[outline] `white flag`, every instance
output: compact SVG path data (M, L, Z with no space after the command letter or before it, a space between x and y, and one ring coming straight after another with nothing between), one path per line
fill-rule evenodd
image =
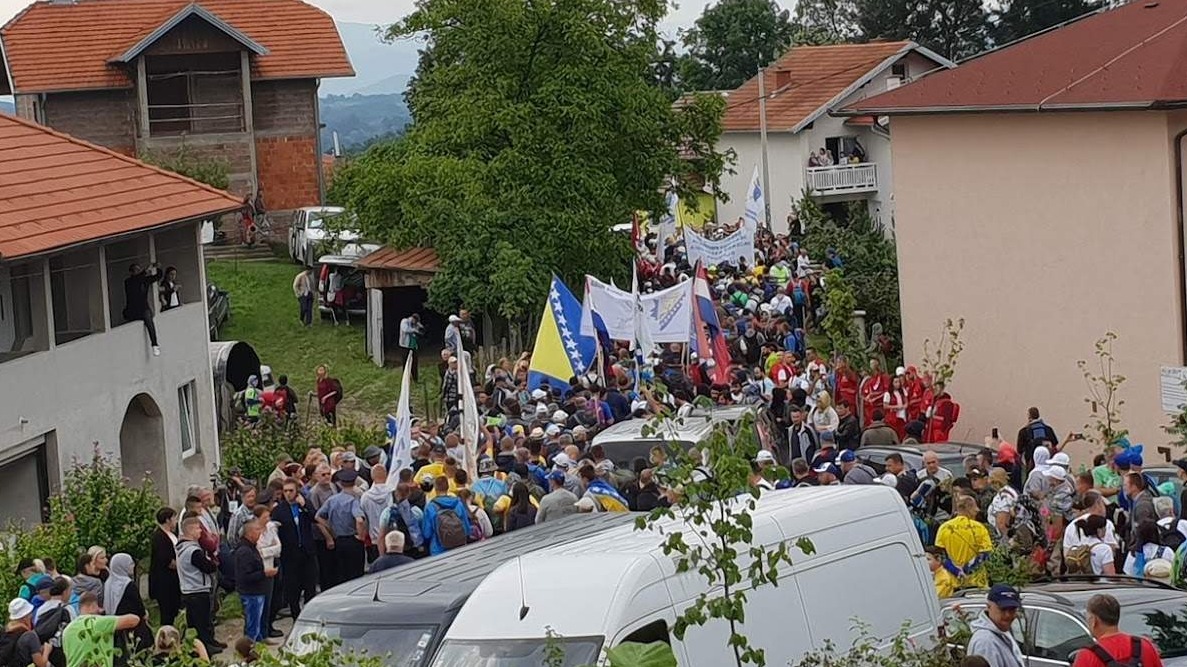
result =
M666 214L661 217L657 226L657 250L662 254L665 240L676 235L677 231L677 223L679 212L679 200L678 196L674 190L670 190L667 194L667 202L668 210Z
M655 343L685 343L692 338L692 289L693 281L687 280L677 285L657 292L640 296L643 315L651 340Z
M760 179L759 166L756 165L746 193L744 216L744 224L753 237L760 225L765 226L766 218L766 211L765 196Z
M411 451L412 447L411 426L412 417L410 407L411 381L414 350L407 358L401 382L400 394L398 399L396 415L396 430L392 445L391 459L388 470L394 474L403 468L410 466L412 459Z
M463 443L463 466L470 480L478 480L477 465L477 446L484 441L479 420L477 404L470 373L470 356L463 348L459 339L459 347L457 351L458 363L458 379L460 392L461 410L460 428L458 434Z
M651 335L651 329L639 291L637 271L637 267L633 269L632 282L632 296L635 303L634 332L632 339L632 348L636 353L636 357L645 361L652 352L655 344ZM684 340L688 340L687 336Z
M636 299L632 294L587 275L580 333L585 336L597 336L593 315L597 314L602 321L610 338L616 340L635 340L635 321Z

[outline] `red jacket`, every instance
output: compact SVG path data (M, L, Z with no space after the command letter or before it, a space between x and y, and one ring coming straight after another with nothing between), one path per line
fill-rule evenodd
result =
M852 406L857 406L858 382L857 375L851 372L847 373L842 373L838 372L836 376L836 402L846 402Z
M884 373L864 378L861 384L861 412L863 425L873 422L872 412L876 408L881 410L883 398L891 386L890 377Z

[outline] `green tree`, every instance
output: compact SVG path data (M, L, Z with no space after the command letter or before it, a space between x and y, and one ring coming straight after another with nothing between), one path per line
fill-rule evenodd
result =
M752 514L760 491L751 483L751 461L759 451L759 444L753 420L745 417L735 428L720 423L697 451L680 456L675 467L668 472L667 487L681 490L672 507L661 507L638 519L636 525L641 530L653 530L664 536L662 547L665 555L674 558L677 572L697 572L705 579L705 591L675 619L673 634L682 640L691 627L702 626L711 620L725 621L730 629L729 644L733 651L737 667L747 664L762 666L766 664L764 648L752 646L745 634L747 591L766 585L777 586L780 568L792 565L789 543L769 544L754 541ZM807 538L800 538L794 545L804 554L813 554L815 548ZM786 479L788 471L779 467L777 475Z
M979 53L988 46L989 17L981 0L923 0L917 4L910 20L913 39L952 60L959 60Z
M911 21L917 3L902 0L856 0L857 24L863 40L883 39L888 40L901 40L914 38Z
M794 42L817 45L852 41L860 36L858 22L858 11L856 0L802 0L796 4L796 31Z
M820 326L829 341L833 354L843 356L856 368L864 367L866 356L862 347L853 316L853 312L858 309L858 301L843 269L834 269L827 272L823 280L825 290L824 297L826 313Z
M229 186L229 164L224 160L216 158L205 158L193 153L184 140L177 149L169 152L143 152L139 157L142 161L221 190L226 190Z
M687 52L681 68L684 85L691 90L728 90L736 88L757 74L758 70L779 58L791 45L795 30L788 10L782 8L773 0L720 0L717 4L709 5L682 39Z
M671 178L688 198L692 174L716 188L726 158L714 149L725 104L719 96L705 95L674 108L669 93L655 84L654 67L661 49L656 26L668 7L662 0L422 0L411 15L388 30L389 37L428 34L431 67L423 63L408 99L416 121L402 140L370 149L335 177L333 196L356 211L364 234L402 248L423 244L435 248L442 261L429 292L429 305L445 313L459 304L514 319L535 311L544 299L552 270L573 285L589 272L625 279L631 251L627 238L609 229L639 210L664 211L663 187Z
M954 319L949 318L945 320L943 332L938 341L933 341L929 338L924 339L922 360L920 364L925 374L933 378L934 383L949 386L957 368L959 357L963 350L964 344L961 337L965 323L963 318Z
M1114 370L1113 342L1118 338L1116 333L1109 331L1094 343L1095 364L1091 364L1086 360L1077 360L1077 365L1083 375L1087 389L1087 395L1083 400L1089 406L1090 414L1089 423L1085 423L1085 431L1092 434L1087 438L1105 451L1112 445L1127 437L1129 431L1122 427L1120 410L1126 401L1120 397L1120 389L1127 378Z
M1105 4L1100 0L1010 0L1001 4L999 9L994 13L990 35L995 45L1004 45L1066 22L1091 12L1100 10Z

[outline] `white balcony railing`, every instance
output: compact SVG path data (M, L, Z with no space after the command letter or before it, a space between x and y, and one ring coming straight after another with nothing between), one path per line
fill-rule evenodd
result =
M876 163L859 163L806 168L805 180L807 187L817 194L824 195L871 192L878 190L878 181Z

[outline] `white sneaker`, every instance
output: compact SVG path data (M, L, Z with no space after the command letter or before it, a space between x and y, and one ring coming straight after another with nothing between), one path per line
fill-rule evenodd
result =
M161 352L160 351L160 347L158 346L152 346L152 352L153 356L160 356Z

